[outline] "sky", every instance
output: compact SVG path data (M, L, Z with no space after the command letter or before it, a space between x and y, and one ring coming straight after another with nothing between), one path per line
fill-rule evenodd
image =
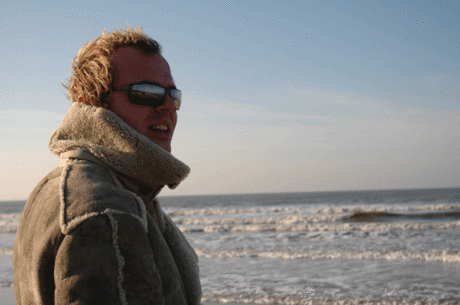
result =
M460 187L460 0L377 1L373 0L289 1L218 1L214 0L180 1L131 0L91 1L0 1L0 200L25 200L40 179L58 165L59 159L48 151L48 139L60 123L70 105L63 86L69 78L71 62L82 45L97 38L105 30L109 32L127 25L143 27L144 31L163 46L163 55L169 63L177 86L184 94L172 146L172 154L192 168L189 177L174 191L165 189L160 195L222 194Z

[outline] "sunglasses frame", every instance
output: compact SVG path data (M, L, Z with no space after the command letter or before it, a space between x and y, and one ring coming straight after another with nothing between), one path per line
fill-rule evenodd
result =
M179 110L181 105L182 95L181 90L174 88L165 88L155 83L147 82L141 82L139 83L134 83L123 86L117 87L112 89L112 91L127 91L128 98L131 103L136 105L149 106L156 108L164 104L166 95L167 95L173 100L176 110ZM157 88L161 88L164 92L162 96L155 95L160 99L161 103L157 104L157 103L148 104L144 103L137 103L133 102L134 98L132 98L132 93L134 85L148 85L153 86ZM175 98L172 96L172 92L178 93L179 98ZM146 91L135 90L133 91L152 93L147 91Z

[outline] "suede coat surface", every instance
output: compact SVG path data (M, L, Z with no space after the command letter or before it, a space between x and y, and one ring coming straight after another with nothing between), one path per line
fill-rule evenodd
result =
M173 222L161 209L155 197L166 184L173 189L188 175L189 169L186 165L136 131L113 113L107 110L78 103L73 103L58 129L52 135L49 142L50 151L61 158L61 163L40 182L29 197L21 217L16 237L13 255L14 283L17 304L180 304L199 304L201 297L198 262L197 256L182 233Z

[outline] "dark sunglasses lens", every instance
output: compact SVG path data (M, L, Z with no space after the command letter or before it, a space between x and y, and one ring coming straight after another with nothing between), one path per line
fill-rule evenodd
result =
M131 90L129 92L129 97L131 102L138 105L151 106L155 108L163 104L164 102L165 89L161 87L153 85L147 84L137 84L132 86ZM179 110L181 103L181 91L177 89L171 90L169 95L174 102L176 110Z
M133 85L130 91L130 101L135 104L147 106L151 106L155 108L163 104L163 98L165 90L162 88L157 86L145 84L136 84L138 85Z

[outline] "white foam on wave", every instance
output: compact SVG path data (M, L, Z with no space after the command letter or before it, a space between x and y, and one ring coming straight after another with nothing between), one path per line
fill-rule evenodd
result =
M181 225L246 225L271 224L288 225L288 226L297 224L306 223L335 222L339 220L347 214L341 213L343 214L326 215L328 214L303 216L291 215L275 217L249 217L227 218L173 218L176 224Z
M251 214L284 213L299 213L301 209L297 208L279 207L256 207L252 208L218 208L196 209L179 209L175 208L173 209L169 208L165 208L165 210L171 217L178 216L209 216L228 215L247 214Z
M280 259L284 260L303 259L317 260L322 259L337 259L382 260L411 260L423 262L460 263L460 253L451 253L444 251L422 251L418 252L398 251L387 252L385 251L337 251L333 250L327 251L305 251L301 252L295 251L274 251L252 250L231 250L209 249L195 249L198 256L207 258L216 257L222 258L239 257L251 257L265 259Z
M18 227L21 214L20 213L16 213L14 214L0 214L0 233L11 233L16 232L17 228Z
M330 305L334 304L341 305L393 305L397 304L416 305L424 305L437 304L454 305L459 304L460 299L449 299L434 303L429 298L421 296L414 296L411 294L404 296L391 295L375 297L354 297L346 296L340 297L327 296L317 292L312 288L308 288L295 294L282 294L270 295L258 293L245 293L223 294L211 294L202 296L202 302L216 302L225 304L229 303L236 304L260 304L301 305Z
M196 218L184 220L185 219L174 219L183 233L202 232L208 233L217 232L250 233L275 232L307 232L330 231L334 232L345 231L364 231L368 232L375 231L404 230L414 230L418 231L429 230L456 230L460 229L460 221L445 222L439 223L358 223L318 222L307 217L299 217L287 218L282 217L278 218L263 218L215 219L200 219Z
M423 211L427 210L434 211L445 211L458 210L460 209L460 205L458 204L450 204L438 203L440 204L421 205L409 206L409 208L404 208L407 210L412 211L410 210L417 211Z
M12 256L13 254L13 249L4 248L0 248L0 256Z
M373 211L380 212L387 212L422 211L445 211L460 210L460 204L448 204L444 203L432 204L425 204L415 203L413 204L406 204L402 206L398 205L381 205L353 204L355 205L348 204L345 206L326 206L325 204L315 205L317 204L296 206L290 205L279 207L263 207L241 208L217 208L195 209L164 208L165 212L172 217L195 216L214 216L233 215L256 214L264 215L267 214L296 214L300 215L307 214L326 214L330 215L337 214L351 214L355 212L369 212Z

